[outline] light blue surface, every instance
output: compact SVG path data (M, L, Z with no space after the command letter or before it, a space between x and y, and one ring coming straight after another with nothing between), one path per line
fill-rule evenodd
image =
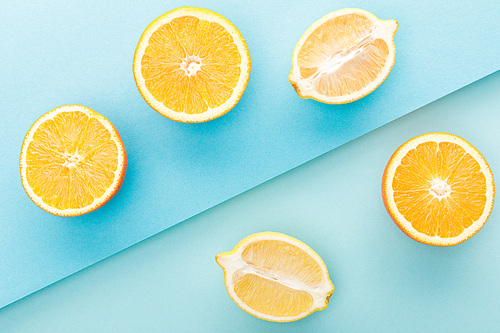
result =
M1 133L0 198L0 307L85 267L371 130L500 68L499 48L500 32L500 2L484 0L457 4L453 1L316 1L312 4L298 1L225 1L124 1L106 1L98 0L75 2L57 1L3 1L0 7L2 37L0 107L2 111ZM131 68L133 52L142 31L156 17L171 9L186 5L200 6L219 12L235 23L247 40L252 59L251 79L241 102L226 116L204 124L190 125L176 123L165 119L147 106L135 88ZM124 185L115 198L98 211L79 218L56 218L37 208L24 193L19 180L18 158L23 137L30 126L39 116L53 108L68 103L87 105L110 119L121 133L128 152L129 163ZM357 102L343 106L330 106L298 98L287 79L292 51L297 41L308 26L327 13L345 7L361 7L384 19L398 19L400 27L396 35L397 57L395 67L387 80L376 92ZM192 231L198 233L211 231L205 227ZM237 239L227 237L227 246Z
M498 180L500 173L499 131L500 73L496 73L258 187L247 192L52 286L0 310L0 332L16 333L101 332L242 332L466 332L483 333L498 332L500 300L500 246L500 214L497 206L482 230L463 244L449 248L438 248L417 243L403 234L390 219L382 204L380 186L383 170L390 156L399 145L412 137L430 131L444 131L457 134L467 139L483 153ZM279 324L262 321L243 312L231 301L224 288L222 271L213 259L217 253L229 250L242 238L252 233L266 230L281 231L305 241L324 259L336 288L328 308L295 323Z

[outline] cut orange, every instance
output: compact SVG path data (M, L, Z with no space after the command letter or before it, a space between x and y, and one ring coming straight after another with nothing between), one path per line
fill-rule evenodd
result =
M389 214L399 228L410 237L422 243L438 246L452 246L463 242L478 232L488 219L493 207L495 193L493 175L486 161L479 151L466 141L455 135L443 133L428 133L410 140L397 149L389 161L383 175L382 188L383 201Z
M149 25L140 38L134 57L133 70L136 83L141 94L150 106L164 116L176 121L185 122L204 122L220 116L232 109L239 101L249 80L251 62L246 42L238 30L230 21L218 14L205 9L190 7L183 7L171 11L159 17Z
M394 36L398 28L398 23L394 20L380 20L372 14L363 10L350 8L333 12L316 21L304 34L300 39L293 52L291 69L289 80L301 98L310 98L327 104L342 104L352 102L361 98L374 91L388 76L395 62L396 50L394 42Z
M20 167L22 184L27 194L34 203L44 210L52 214L60 216L76 216L90 212L104 205L118 190L123 182L127 162L125 148L118 132L108 119L87 107L79 105L65 105L52 110L40 117L32 126L24 138L20 159Z
M286 322L298 320L316 311L325 309L335 288L329 278L327 269L323 261L310 247L298 240L283 234L271 232L264 232L251 235L239 242L231 252L222 253L216 256L216 260L223 270L226 288L229 295L240 308L252 315L261 319L278 322Z

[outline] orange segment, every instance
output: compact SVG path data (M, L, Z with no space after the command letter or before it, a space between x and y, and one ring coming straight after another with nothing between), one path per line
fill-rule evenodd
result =
M100 207L115 194L122 182L126 166L126 156L124 147L118 133L111 123L104 117L88 108L78 105L67 105L50 111L37 120L25 137L21 154L20 165L23 185L28 195L38 206L52 214L64 216L74 216L84 214Z
M370 13L359 9L343 9L329 14L317 21L306 31L297 44L292 59L292 67L289 79L301 98L312 98L321 102L333 104L339 104L351 102L363 97L376 89L386 78L394 65L395 57L394 35L399 25L394 20L384 21L378 19Z
M248 82L250 67L250 59L245 41L234 25L226 19L216 13L199 8L183 7L164 14L156 20L146 29L139 42L134 59L134 74L139 90L148 103L160 113L174 120L189 122L196 122L210 120L227 112L238 102Z
M318 255L306 245L298 240L282 234L269 232L265 232L248 236L236 245L232 252L218 254L216 260L223 269L225 274L225 284L230 297L245 311L259 318L267 320L281 322L299 320L315 311L325 309L334 288L328 276L326 266Z
M481 154L472 146L464 140L454 135L442 133L430 133L410 140L400 147L390 160L384 174L383 185L383 198L388 212L399 227L412 238L428 244L446 246L461 243L476 233L486 221L491 211L494 198L494 183L491 171Z

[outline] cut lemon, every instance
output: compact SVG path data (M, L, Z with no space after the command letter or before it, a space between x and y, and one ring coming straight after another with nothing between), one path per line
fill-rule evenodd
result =
M329 278L327 269L323 261L310 247L298 240L283 234L271 232L264 232L251 235L239 242L231 252L222 253L216 256L216 261L223 268L226 288L230 297L240 308L252 315L261 319L277 322L286 322L298 320L316 311L325 309L334 288Z
M249 52L245 41L238 29L227 19L216 13L205 9L189 7L183 7L171 11L159 17L149 25L140 38L135 54L133 64L134 77L139 91L148 104L162 115L176 121L185 122L204 122L220 116L232 109L239 101L249 80L251 62Z
M331 13L318 20L306 31L297 44L293 53L291 69L289 80L301 98L310 98L327 104L342 104L352 102L361 98L374 91L388 76L395 62L396 49L394 42L394 36L398 28L398 23L394 20L380 20L369 12L359 9L343 9Z
M117 192L123 182L127 162L125 148L118 132L107 118L86 107L79 105L65 105L52 110L39 118L32 126L24 138L20 159L20 167L22 184L27 194L34 203L44 210L52 214L60 216L76 216L90 212L102 206Z
M455 135L443 133L428 133L410 140L397 149L389 161L383 175L382 188L383 201L389 214L399 228L410 237L422 243L438 246L452 246L463 242L478 232L486 222L492 210L495 195L493 175L486 161L479 151L466 141Z

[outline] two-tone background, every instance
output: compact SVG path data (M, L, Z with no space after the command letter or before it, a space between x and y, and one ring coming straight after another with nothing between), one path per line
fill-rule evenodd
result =
M474 3L436 2L318 1L306 4L296 1L253 2L203 1L153 1L149 3L101 1L80 3L27 1L10 1L0 4L2 35L0 107L1 111L0 216L0 305L6 305L132 245L127 250L20 301L0 310L0 332L172 332L379 331L436 331L491 332L498 326L500 256L496 240L500 234L495 208L485 227L472 239L459 246L443 249L418 244L400 233L384 210L380 196L380 180L385 164L394 150L408 138L430 131L448 131L466 138L482 152L496 176L499 169L498 137L500 121L498 114L500 79L497 72L477 82L471 83L499 69L499 4L485 0ZM131 67L133 52L142 31L153 19L171 9L188 5L209 8L227 17L240 29L248 44L252 59L251 80L239 105L224 117L204 124L186 125L167 120L148 107L135 88ZM123 188L109 203L95 212L78 218L57 218L38 209L25 194L19 180L18 158L23 136L40 114L67 103L85 104L108 117L122 134L130 162ZM384 19L397 19L400 26L396 36L397 57L395 67L386 82L376 92L357 102L342 106L332 106L298 98L287 79L293 47L307 27L326 13L346 7L361 7ZM328 266L335 289L329 308L293 324L274 324L255 319L238 308L225 293L222 272L213 259L217 253L231 249L244 235L265 230L279 231L301 239L318 252ZM262 185L254 187L347 142L343 146ZM355 140L351 140L431 102L427 106ZM198 215L139 244L133 245L193 215Z

